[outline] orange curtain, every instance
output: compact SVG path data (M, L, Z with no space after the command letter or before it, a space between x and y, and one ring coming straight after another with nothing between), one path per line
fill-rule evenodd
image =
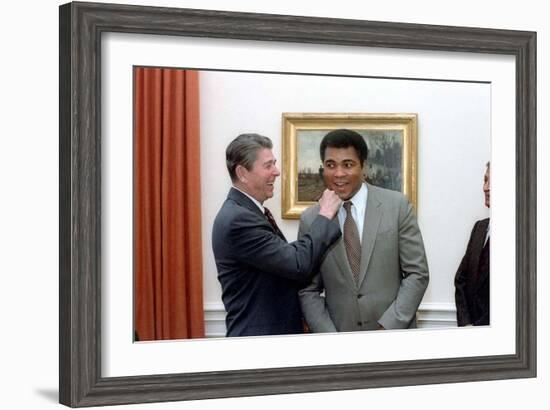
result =
M150 68L134 68L134 237L135 335L137 340L150 340L196 338L204 337L204 323L202 283L201 214L198 71Z

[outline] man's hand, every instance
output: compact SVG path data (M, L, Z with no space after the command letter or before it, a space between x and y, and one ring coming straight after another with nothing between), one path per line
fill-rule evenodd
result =
M342 203L341 199L332 191L326 188L319 201L320 208L319 215L325 216L329 219L331 219L335 216L339 209Z

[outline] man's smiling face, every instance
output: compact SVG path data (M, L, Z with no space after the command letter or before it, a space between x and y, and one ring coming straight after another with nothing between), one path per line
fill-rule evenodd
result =
M324 166L323 175L324 181L327 188L333 190L343 201L348 200L354 196L359 190L364 180L363 169L359 156L354 147L351 146L344 148L327 147L324 155L323 168Z
M274 183L280 172L276 165L276 160L271 149L264 148L258 151L256 160L254 162L250 170L246 170L243 166L240 171L242 178L243 184L247 193L263 204L266 199L273 197L274 191Z

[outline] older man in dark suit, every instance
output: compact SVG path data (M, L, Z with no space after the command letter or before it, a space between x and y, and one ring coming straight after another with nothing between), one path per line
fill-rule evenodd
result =
M342 202L334 192L326 190L319 202L320 211L309 232L299 240L291 243L287 242L268 209L263 206L264 201L273 196L275 179L280 175L272 149L272 143L268 138L257 134L242 134L230 143L226 151L226 163L233 185L214 222L212 236L213 249L220 283L222 287L222 297L226 312L227 336L238 336L303 333L302 315L297 291L305 284L327 250L341 235L338 222L333 219Z
M480 325L490 325L490 300L489 296L490 280L490 220L487 218L476 222L473 228L466 252L457 271L455 278L455 297L457 313L457 326ZM490 163L488 163L484 179L483 189L486 207L490 208Z

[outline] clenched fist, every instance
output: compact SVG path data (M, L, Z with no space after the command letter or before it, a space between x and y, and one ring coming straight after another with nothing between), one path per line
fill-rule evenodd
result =
M319 201L320 208L319 215L325 216L329 219L331 219L335 216L339 209L342 203L341 199L338 196L333 190L325 189Z

